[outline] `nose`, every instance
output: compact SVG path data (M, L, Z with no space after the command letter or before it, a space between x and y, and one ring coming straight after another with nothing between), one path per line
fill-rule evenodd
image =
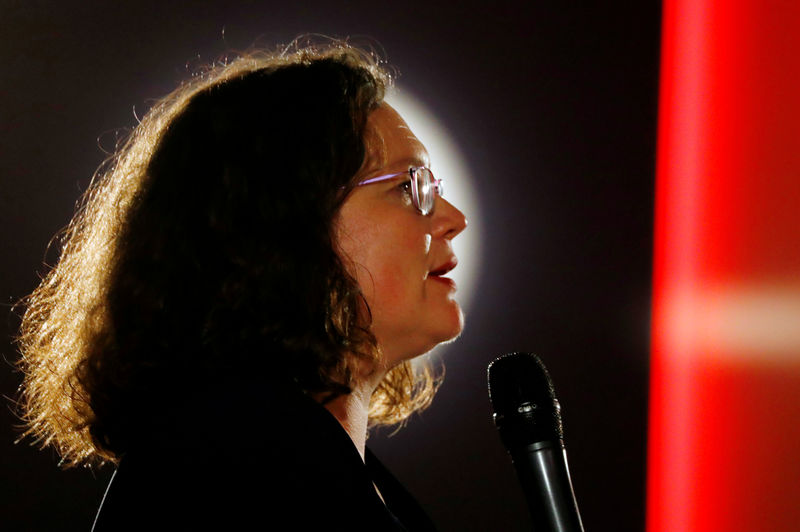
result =
M454 238L464 230L467 226L467 220L464 214L457 208L440 196L437 195L435 208L433 214L433 225L432 236L445 238L449 240Z

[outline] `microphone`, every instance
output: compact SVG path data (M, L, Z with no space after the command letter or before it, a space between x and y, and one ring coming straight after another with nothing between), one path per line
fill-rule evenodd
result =
M489 395L493 410L493 418L501 439L513 462L531 514L535 532L583 532L583 526L574 494L568 468L559 403L556 397L551 379L543 363L538 356L528 353L511 353L495 359L488 367Z

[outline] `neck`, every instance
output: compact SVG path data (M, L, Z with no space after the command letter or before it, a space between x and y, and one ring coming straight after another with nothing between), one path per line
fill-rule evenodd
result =
M365 446L367 433L370 398L385 374L381 371L370 371L361 378L350 394L339 396L324 404L325 408L337 419L352 440L362 459L365 460Z

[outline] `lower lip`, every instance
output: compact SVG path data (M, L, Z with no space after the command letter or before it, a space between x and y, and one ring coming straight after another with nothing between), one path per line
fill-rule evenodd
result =
M456 290L457 286L454 280L451 279L451 278L439 276L429 276L428 278L432 280L434 280L444 284L448 286L454 290Z

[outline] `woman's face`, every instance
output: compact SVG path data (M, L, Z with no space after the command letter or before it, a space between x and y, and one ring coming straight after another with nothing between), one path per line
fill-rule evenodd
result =
M342 206L337 225L339 250L363 292L372 314L372 330L382 351L387 368L426 352L439 343L455 338L463 329L463 313L454 298L456 287L444 274L455 266L456 259L451 247L451 240L467 227L463 213L438 196L432 214L424 216L413 206L407 173L395 179L356 187ZM428 153L397 112L387 104L382 104L368 119L366 161L358 177L360 181L376 176L407 171L411 167L430 166Z

